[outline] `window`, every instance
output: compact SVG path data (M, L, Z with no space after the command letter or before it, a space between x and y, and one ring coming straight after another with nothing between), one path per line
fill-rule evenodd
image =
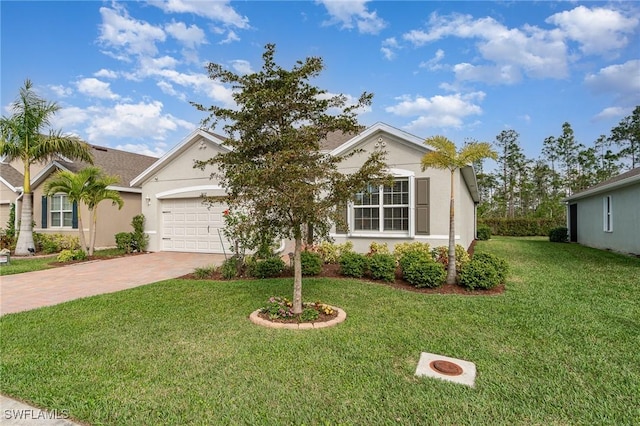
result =
M604 232L612 232L612 196L607 196L603 198L603 210Z
M356 195L356 200L354 204L354 230L359 231L367 230L376 231L409 231L409 183L408 179L398 179L390 186L374 186L370 185L363 191Z
M63 194L59 194L51 197L51 209L50 214L52 227L72 227L73 223L73 204L69 200L68 196Z

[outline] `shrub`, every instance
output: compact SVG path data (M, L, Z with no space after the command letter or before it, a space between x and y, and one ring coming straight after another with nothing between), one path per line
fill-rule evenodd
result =
M323 262L321 256L317 253L312 252L308 251L301 251L301 269L302 275L307 276L319 275L322 269Z
M299 317L300 322L312 322L318 319L319 315L319 312L315 308L305 307Z
M143 214L140 214L133 217L131 224L134 229L134 231L130 233L117 233L115 237L117 248L126 252L126 253L139 252L145 251L148 244L149 236L144 233L144 223L145 219Z
M490 289L496 287L500 282L499 274L495 267L490 263L485 262L481 260L477 260L474 255L474 259L465 265L459 275L459 283L463 286L471 290L476 289Z
M551 229L549 232L549 241L552 242L568 242L568 229L565 227L558 227Z
M475 253L472 261L482 262L489 265L493 266L496 271L498 275L499 283L503 283L506 279L508 271L508 264L506 260L490 253Z
M403 271L407 268L409 264L422 260L427 260L431 261L432 259L430 253L428 256L423 253L419 251L408 251L403 254L400 258L398 262L400 266Z
M479 224L477 228L477 239L480 240L489 240L491 237L491 228L487 225L483 224Z
M386 253L377 253L370 256L368 261L370 274L373 279L387 281L391 282L395 280L396 262L393 255Z
M327 241L322 241L321 243L313 247L311 251L318 253L324 263L333 264L338 263L340 257L343 253L352 252L353 250L353 243L350 241L340 244L335 244L331 242Z
M135 249L135 245L132 233L123 232L115 234L115 237L117 248L127 253L132 253Z
M491 235L512 236L548 236L551 229L562 225L566 222L564 217L558 217L553 219L531 218L484 218L481 220L482 224L489 226L491 230Z
M204 279L211 278L214 271L215 271L215 267L211 266L207 266L209 267L200 267L195 269L194 271L194 275L196 279Z
M378 243L374 241L370 244L369 253L367 253L371 255L380 253L381 254L390 254L390 252L387 243Z
M367 258L365 255L353 252L346 252L341 255L339 259L340 267L340 273L345 276L360 278L364 276L364 275L367 270L368 263Z
M294 315L292 309L292 304L287 298L283 297L275 297L271 296L268 300L264 307L261 309L261 313L264 313L268 315L270 319L288 318L292 318Z
M234 278L238 276L238 260L234 255L233 257L226 259L223 263L220 268L220 273L224 279L230 279Z
M57 262L66 262L76 260L86 260L86 254L83 250L77 249L74 250L66 249L60 252L57 257Z
M409 252L413 252L422 253L426 257L431 257L431 249L429 243L415 241L417 242L408 242L396 244L394 248L394 256L398 262L403 256L405 254Z
M470 258L468 252L460 244L456 244L455 248L456 264L456 271L459 273L464 265L469 262ZM432 253L433 257L436 262L441 263L447 270L448 264L448 246L439 246L434 248Z
M272 257L270 258L256 261L251 270L251 275L257 278L267 278L279 276L285 268L285 263L278 257Z
M71 235L55 234L35 233L34 231L34 243L36 251L41 251L47 254L57 253L63 250L75 250L80 248L79 239L77 236Z
M409 255L404 257L405 261L404 260L403 276L406 281L418 288L424 287L433 288L437 287L443 284L446 278L446 272L443 265L425 257L409 257Z

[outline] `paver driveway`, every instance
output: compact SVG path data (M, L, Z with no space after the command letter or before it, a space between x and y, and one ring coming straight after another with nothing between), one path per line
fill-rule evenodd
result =
M79 298L100 294L113 292L180 276L193 272L195 268L221 264L224 259L223 255L211 254L164 252L157 252L105 260L86 262L40 271L4 276L0 276L0 315L33 309L44 306L48 306Z

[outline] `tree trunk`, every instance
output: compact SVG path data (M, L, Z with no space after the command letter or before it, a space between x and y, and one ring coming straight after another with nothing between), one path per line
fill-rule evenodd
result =
M31 192L24 192L22 199L22 208L20 217L21 217L17 242L16 241L15 255L29 255L30 253L28 249L31 248L35 249L33 237L32 215L33 209L33 197Z
M94 254L95 242L96 238L97 214L97 206L96 206L91 213L92 217L92 219L90 223L90 233L89 252L89 256L92 256Z
M81 216L79 202L78 204L78 225L79 237L80 247L83 252L87 253L87 247L86 240L84 232L83 224Z
M450 187L450 212L449 235L448 264L446 283L449 284L455 284L456 280L456 269L455 246L455 223L454 200L454 174L455 170L451 170Z
M301 256L302 240L301 236L297 236L295 240L294 259L294 277L293 300L293 314L301 314L303 309L302 308L302 284L301 261Z

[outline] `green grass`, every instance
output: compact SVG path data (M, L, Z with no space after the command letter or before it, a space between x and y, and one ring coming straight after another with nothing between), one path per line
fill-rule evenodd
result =
M0 276L5 275L17 274L26 272L30 272L48 269L54 267L50 264L56 262L56 255L44 257L36 257L30 258L26 257L17 258L13 257L8 265L4 265L0 266ZM110 257L122 255L124 253L122 250L114 249L103 249L94 251L94 256L101 257Z
M570 244L553 244L537 238L496 238L477 244L477 251L488 251L509 259L511 270L505 294L497 296L429 295L405 292L382 285L350 280L304 279L305 300L320 300L346 309L347 321L333 328L307 331L267 329L251 324L247 316L272 295L291 295L291 279L225 282L173 280L0 318L0 391L46 408L70 411L71 416L91 424L297 424L567 425L631 425L640 422L640 260ZM417 361L423 350L476 362L478 373L475 388L414 376Z

